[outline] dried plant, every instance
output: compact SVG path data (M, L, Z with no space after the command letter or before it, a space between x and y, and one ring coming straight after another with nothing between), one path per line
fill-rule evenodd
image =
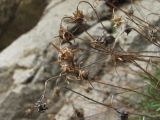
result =
M103 33L103 35L97 37L89 33L86 28L82 25L86 21L84 13L78 7L83 3L89 5L95 13L99 22L100 22L102 28L105 30L105 27L101 21L99 16L94 6L90 3L86 1L82 1L77 5L77 9L73 14L73 16L63 17L61 21L59 32L59 37L61 41L60 47L51 42L53 47L57 50L58 57L56 63L58 63L61 70L60 74L49 79L45 81L45 86L43 94L40 101L37 102L36 106L39 112L47 110L47 106L44 100L48 81L59 78L65 78L64 83L68 83L59 89L63 89L71 91L91 101L104 106L112 109L116 111L119 115L120 120L128 120L130 115L144 116L150 118L158 118L154 115L147 114L145 113L141 113L133 111L131 112L126 110L122 112L117 107L97 101L74 90L67 85L70 85L69 81L87 81L91 85L93 90L98 90L91 84L94 83L99 84L112 87L112 88L124 90L115 94L118 95L128 92L132 92L142 96L146 97L150 100L160 101L154 96L149 95L137 90L129 88L111 84L110 83L102 82L96 78L93 80L90 79L89 76L90 75L89 66L95 65L109 58L111 64L110 65L116 68L117 65L126 65L126 66L131 64L135 66L141 70L151 81L156 83L158 85L154 88L158 91L160 86L159 82L160 80L149 71L148 70L148 65L152 66L158 66L160 62L160 56L158 55L159 51L140 51L130 50L128 51L123 49L119 43L119 37L125 34L129 35L132 31L136 31L141 37L141 38L154 45L160 48L159 35L158 37L160 31L159 27L156 27L146 20L134 15L133 5L130 10L124 10L114 2L119 2L121 1L104 0L106 4L111 7L111 11L113 11L113 16L112 20L114 29L117 29L124 25L124 29L120 32L118 36L110 35ZM76 36L71 32L64 28L62 24L63 24L64 19L69 19L69 22L74 23L80 28L84 29L84 30L91 39L92 40L87 40L83 38L83 39ZM86 52L94 54L98 54L104 56L93 63L86 65L80 65L85 61L78 62L78 59L80 59L79 52L83 53ZM89 48L85 49L78 46L75 47L75 42L71 41L76 39L80 39L83 41L88 41L87 43ZM125 15L122 16L115 14L116 10L118 10ZM75 109L75 113L79 113L82 117L84 120L84 114L80 114L81 113ZM147 67L145 68L138 62L143 62ZM133 3L136 2L131 0L131 4L135 4ZM131 22L133 24L127 24ZM117 74L119 72L116 70ZM149 53L150 55L146 55Z

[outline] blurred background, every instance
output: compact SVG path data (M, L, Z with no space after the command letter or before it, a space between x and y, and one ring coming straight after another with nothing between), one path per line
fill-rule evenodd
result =
M11 0L13 1L7 0L1 0L0 3L0 45L0 51L1 51L10 44L11 44L13 40L14 40L22 34L27 32L35 26L41 17L46 6L48 1L46 0Z

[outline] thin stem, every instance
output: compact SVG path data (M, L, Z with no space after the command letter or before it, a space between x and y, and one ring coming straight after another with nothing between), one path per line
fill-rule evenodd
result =
M60 48L57 47L54 43L50 43L55 49L61 53L63 53Z
M143 93L138 92L138 91L127 88L122 87L115 85L111 84L98 81L93 81L93 82L105 85L113 87L118 88L129 91L134 92L141 95L145 96L151 99L153 99L159 101L159 99L153 97L145 94Z
M89 100L99 104L105 106L114 110L119 113L120 113L117 108L115 108L110 105L105 104L101 102L95 100L84 95L71 89L67 87L64 87L64 88L73 92Z
M96 10L91 3L90 3L86 1L80 1L77 7L77 11L78 9L80 4L82 3L86 3L92 8L96 15L98 20L104 29L106 29L102 22L101 23L100 18Z
M117 113L122 114L118 109L119 108L116 108L110 105L106 104L103 103L95 100L82 94L71 89L67 87L63 87L66 89L73 92L74 93L75 93L91 101L104 106L108 108L110 108L117 112ZM144 116L150 118L157 118L154 116L150 115L146 114L148 115L139 113L130 112L127 114L131 114L140 116Z

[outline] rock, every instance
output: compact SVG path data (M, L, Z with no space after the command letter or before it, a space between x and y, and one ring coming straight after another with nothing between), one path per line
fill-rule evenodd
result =
M0 69L7 67L12 66L18 63L22 57L27 57L24 55L29 54L34 54L38 55L40 52L44 50L49 43L53 41L53 39L52 38L58 34L58 31L61 18L68 13L69 13L75 10L76 7L72 7L70 6L78 4L78 1L72 2L72 3L65 1L66 2L62 2L62 4L55 6L54 9L50 10L48 14L47 12L46 15L44 15L42 19L37 25L37 26L30 31L26 34L25 34L20 37L7 48L3 51L1 52L0 57ZM86 4L83 9L88 9L88 7ZM61 12L61 10L62 9L66 12ZM62 6L65 6L65 8L62 8ZM13 60L11 62L10 58L11 59ZM12 59L13 57L15 58L13 59ZM13 56L17 56L15 57Z
M32 79L30 78L34 75L35 71L34 69L29 69L25 70L21 69L17 69L16 71L15 69L13 76L14 84L18 84L25 83L30 79Z
M35 54L31 54L31 55L25 57L20 60L17 64L19 67L29 68L33 68L36 62L36 60L37 56Z
M3 70L3 73L0 73L0 93L2 94L8 91L12 85L13 83L13 79L12 81L11 77L13 74L13 68L10 68L10 70L5 70L5 73Z
M143 34L141 34L141 35L134 30L131 31L128 35L124 34L120 34L124 31L124 27L125 25L120 26L117 30L115 34L117 35L115 35L120 43L121 47L125 50L130 50L141 51L147 48L147 46L151 45L151 42L144 38L146 35L148 38L148 31L152 28L142 28L144 29L143 31L140 27L139 29L139 25L133 24L135 23L126 18L128 17L121 12L122 11L117 11L116 15L120 16L124 16L121 18L123 19L125 24L127 24L132 27L136 29ZM159 25L160 17L157 15L153 13L159 13L159 11L157 7L159 4L159 2L154 0L148 1L143 0L143 1L135 3L135 7L130 5L124 5L122 8L127 11L126 9L131 9L135 12L132 13L139 18L148 22L148 23L156 26L158 23ZM140 21L135 18L134 18L137 22L138 24L148 26L145 23ZM148 8L146 9L142 6L148 6ZM153 16L155 17L150 17L150 15ZM151 11L149 11L150 9ZM150 12L152 11L152 13ZM155 7L152 7L153 6Z
M99 6L96 6L96 10L98 14L100 17L100 19L101 21L106 20L111 18L112 14L110 11L110 8L106 6L107 5L103 2L101 2L97 5ZM91 13L94 14L96 13ZM97 20L97 17L96 18Z
M35 111L34 104L39 98L40 94L39 94L42 89L40 88L42 87L30 86L24 86L17 91L19 92L14 92L18 90L16 90L10 91L8 95L6 97L5 95L5 100L4 102L0 104L1 109L0 112L0 118L3 120L18 120L29 119L33 120L37 118L35 117L39 115L40 114Z

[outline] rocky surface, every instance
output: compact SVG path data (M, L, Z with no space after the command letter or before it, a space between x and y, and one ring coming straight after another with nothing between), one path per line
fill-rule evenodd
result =
M0 53L0 120L43 120L45 119L54 120L55 117L58 120L69 120L74 114L74 107L83 111L85 116L91 116L96 114L98 115L97 116L85 118L88 119L104 119L117 120L117 113L103 106L94 103L85 99L74 93L62 89L59 96L55 96L53 89L55 86L55 80L49 82L47 89L47 98L48 110L43 113L38 113L34 106L34 104L40 97L44 88L44 82L46 79L58 74L60 70L58 65L54 63L57 55L57 51L53 47L48 44L51 42L57 44L58 39L54 38L58 33L61 18L72 14L76 9L77 4L81 0L50 0L41 18L38 23L33 29L17 38L14 42ZM128 66L117 66L115 71L115 67L109 57L107 60L88 67L90 71L90 78L96 78L103 82L108 82L113 84L131 88L142 87L144 83L139 82L139 77L135 76ZM111 104L121 109L125 108L123 103L126 102L121 98L130 96L130 94L125 94L125 96L120 97L116 95L116 92L122 90L115 90L114 88L95 83L93 83L94 89L90 88L90 85L87 80L86 82L78 84L70 82L70 85L77 91L96 100L106 103ZM158 48L145 42L139 36L136 32L132 31L128 36L122 35L115 41L120 43L124 50L157 50ZM88 32L92 35L100 35L104 34L104 30L101 26L94 13L86 3L79 7L83 10L86 15L94 17L88 23ZM107 30L105 34L111 34L112 28L110 9L102 2L100 2L97 7L97 11L100 15L100 20L103 20L103 23ZM98 53L89 52L86 56L85 66L104 57ZM147 1L143 0L141 4L149 9L151 2L155 7L160 4L157 0L157 2ZM81 31L78 35L78 37L89 40L92 40L85 32ZM160 22L160 17L148 17L149 20L156 25ZM122 29L120 26L113 34L116 38ZM76 40L79 45L85 48L84 44L87 41ZM159 12L158 6L153 8L151 12ZM147 16L150 12L144 10L144 12ZM123 8L130 7L129 5L124 5ZM137 102L139 101L133 101L130 106ZM74 28L74 25L70 25L70 29ZM110 113L110 116L106 115L105 112ZM65 20L64 25L69 24ZM145 44L145 46L138 44ZM127 108L131 111L133 109ZM88 88L90 92L87 92ZM136 13L136 15L141 16Z

